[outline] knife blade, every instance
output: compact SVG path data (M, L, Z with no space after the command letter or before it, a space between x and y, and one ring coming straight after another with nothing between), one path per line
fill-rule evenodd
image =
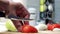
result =
M15 18L5 18L7 19L16 20L23 21L21 20L26 21L31 21L35 19L31 19L23 18L17 18L19 19Z

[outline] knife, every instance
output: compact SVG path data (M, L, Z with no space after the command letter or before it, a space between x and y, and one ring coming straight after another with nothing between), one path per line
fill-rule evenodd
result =
M35 19L32 19L22 18L16 19L18 18L8 18L6 19L17 20L22 21L22 24L25 25L24 22L25 21L31 21Z
M35 19L31 19L23 18L17 18L19 19L15 18L5 18L7 19L16 20L23 21L21 20L26 21L31 21Z

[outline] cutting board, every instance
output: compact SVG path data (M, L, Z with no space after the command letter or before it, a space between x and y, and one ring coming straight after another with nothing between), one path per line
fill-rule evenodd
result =
M52 31L39 31L39 33L26 33L14 32L0 32L0 34L60 34L60 32Z

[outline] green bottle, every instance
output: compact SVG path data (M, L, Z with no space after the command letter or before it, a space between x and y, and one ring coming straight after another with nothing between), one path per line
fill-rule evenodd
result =
M40 0L40 5L41 5L45 4L46 0Z
M45 5L40 5L40 12L44 12L47 8L48 7L44 4Z

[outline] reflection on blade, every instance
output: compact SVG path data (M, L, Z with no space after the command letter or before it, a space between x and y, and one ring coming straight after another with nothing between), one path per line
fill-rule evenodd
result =
M35 19L31 19L21 18L18 19L14 18L7 18L12 20L16 20L23 21L21 20L26 21L30 21Z

